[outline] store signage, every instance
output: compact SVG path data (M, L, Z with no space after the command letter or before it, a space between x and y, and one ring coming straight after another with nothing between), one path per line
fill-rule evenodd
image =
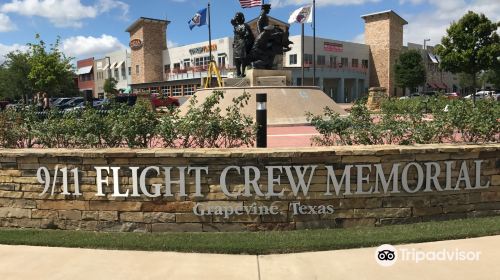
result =
M189 50L190 55L194 55L199 54L206 53L210 52L209 47L209 45L206 45L208 46L204 46L190 49ZM217 44L212 44L212 51L217 51Z
M302 195L307 196L313 177L322 169L321 173L325 174L323 183L325 195L344 196L352 196L382 193L389 194L405 192L409 193L441 191L458 191L463 185L467 190L489 188L490 182L481 185L481 167L483 160L475 160L471 167L466 162L446 161L443 170L438 162L411 162L403 164L399 163L393 164L390 175L386 176L382 164L369 164L347 165L341 170L337 170L332 166L325 166L321 168L317 165L283 166L265 166L263 170L255 166L226 166L219 175L219 184L223 193L229 198L246 197L279 197L284 195L284 190L278 191L274 188L281 184L285 176L295 197ZM110 184L108 176L113 176L113 190L112 197L137 197L142 194L152 198L163 196L173 198L172 185L180 186L180 197L187 197L186 182L186 177L194 178L195 190L193 197L203 197L201 184L202 178L205 174L209 174L209 166L199 167L188 166L170 167L151 166L141 169L137 167L120 167L96 166L96 197L106 196L105 189ZM48 168L40 167L37 172L37 180L44 185L43 195L50 191L53 195L59 180L58 176L62 176L62 194L69 195L81 195L79 187L79 169L55 168L53 179ZM125 171L131 175L132 189L125 192L120 191L121 174ZM239 176L244 189L236 193L229 191L230 187L227 177ZM158 184L146 185L146 179L152 175L164 179L164 184ZM460 167L457 178L453 178L452 166ZM266 185L262 189L258 182L265 178ZM446 179L444 183L437 179L443 175ZM471 183L470 174L474 174L475 181ZM411 178L410 174L416 174L416 182ZM367 190L362 187L367 184L372 184ZM172 180L172 175L178 176L179 180ZM355 181L350 177L355 174ZM72 194L69 187L72 183ZM350 185L355 182L355 186Z
M129 45L132 50L138 50L142 48L143 46L143 42L139 39L134 39L130 41Z
M324 51L331 52L343 52L343 44L336 43L330 42L324 42Z

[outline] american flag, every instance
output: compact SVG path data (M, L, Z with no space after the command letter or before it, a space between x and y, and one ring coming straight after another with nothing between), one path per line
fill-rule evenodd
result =
M261 6L263 1L261 0L239 0L240 4L242 8L249 8L259 6Z

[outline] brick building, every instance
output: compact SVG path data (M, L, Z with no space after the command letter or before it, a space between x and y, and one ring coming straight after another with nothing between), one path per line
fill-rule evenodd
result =
M86 94L86 93L93 94L95 86L94 73L94 68L93 70L94 62L94 57L77 61L77 70L76 74L78 77L78 88L81 93Z
M395 87L394 76L394 66L401 52L408 48L413 48L417 45L409 43L408 47L403 47L403 26L409 23L392 10L360 16L365 22L365 44L341 41L325 38L316 38L316 57L312 56L313 37L306 36L304 42L304 80L302 84L301 55L301 36L291 36L292 50L276 60L278 66L292 71L293 85L311 85L313 73L311 65L316 61L316 84L328 95L337 102L351 102L367 94L368 87L385 87L389 96L401 96L405 94L403 90ZM131 75L130 84L134 93L146 92L153 93L161 93L178 98L188 97L201 87L202 81L207 75L208 62L213 59L221 70L222 77L231 77L234 68L232 49L233 37L228 37L212 40L213 58L208 57L208 41L167 49L166 31L170 21L141 17L126 30L130 35L130 63L126 66ZM438 70L431 47L423 54L427 65L428 81L420 90L435 89L446 91L459 90L455 76ZM288 29L288 24L270 17L271 24L277 25L284 29ZM255 28L256 18L248 22L251 27Z

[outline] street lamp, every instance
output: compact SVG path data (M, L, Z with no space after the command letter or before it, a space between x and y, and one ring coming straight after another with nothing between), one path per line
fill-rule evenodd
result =
M428 42L432 39L424 39L423 49L426 50L426 42Z

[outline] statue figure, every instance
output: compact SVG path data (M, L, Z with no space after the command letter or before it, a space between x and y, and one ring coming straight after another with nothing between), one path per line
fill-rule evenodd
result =
M235 14L235 17L231 20L234 30L234 40L233 44L234 56L234 62L237 69L237 77L245 77L245 71L246 67L249 63L248 55L254 43L254 36L248 24L245 23L245 18L243 13L239 12Z
M269 25L269 20L267 15L269 14L271 7L271 5L269 4L263 4L261 7L261 11L257 24L257 34L262 34L260 33L264 32L264 28Z
M250 52L250 59L252 68L259 69L272 69L274 61L275 55L282 54L292 49L288 46L292 43L289 39L289 35L288 30L284 31L280 27L269 25L264 28L263 32L258 35L252 48Z

